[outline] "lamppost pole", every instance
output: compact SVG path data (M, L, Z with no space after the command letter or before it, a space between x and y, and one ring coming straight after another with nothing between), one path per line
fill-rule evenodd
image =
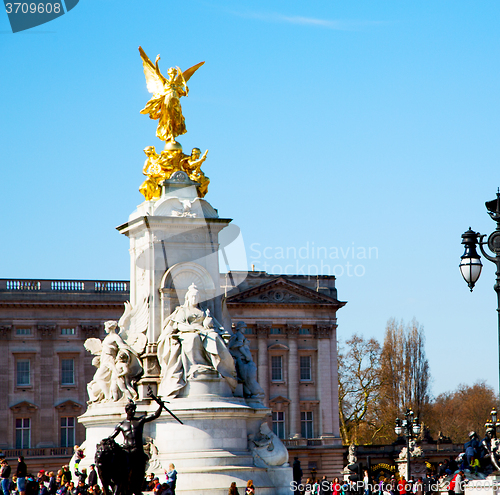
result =
M411 409L407 409L405 413L405 419L401 421L398 417L395 422L395 432L398 436L405 435L406 439L407 458L406 461L406 477L407 481L411 478L411 463L410 442L412 438L418 436L421 430L421 426L418 421L418 417L414 417L414 413Z
M465 246L465 251L461 258L460 268L461 272L472 293L473 288L481 273L482 265L480 258L476 250L476 245L479 245L481 252L486 259L496 264L496 281L494 288L497 294L498 335L499 367L499 391L500 389L500 190L499 188L496 200L490 201L485 203L488 213L492 219L496 222L496 227L495 231L491 233L486 241L483 241L487 234L481 234L478 232L474 232L471 228L462 235L462 242ZM486 252L484 245L487 245L490 251L494 256Z

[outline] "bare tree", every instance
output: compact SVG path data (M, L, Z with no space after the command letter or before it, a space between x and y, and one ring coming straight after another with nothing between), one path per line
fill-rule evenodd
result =
M338 361L340 426L343 444L371 443L378 430L375 411L376 405L379 398L380 380L380 344L374 339L366 340L361 336L355 334L345 342L345 346L339 348Z
M380 436L387 440L394 437L393 428L394 420L408 408L412 409L416 415L425 416L430 399L430 373L428 361L425 354L425 338L423 328L414 318L409 324L405 325L403 321L397 322L392 318L387 324L385 337L381 355L381 368L380 379L381 383L379 420L383 426Z
M476 431L480 436L484 431L484 423L490 416L490 412L493 407L498 407L498 399L492 387L488 386L484 381L479 381L471 386L460 384L456 391L440 394L431 405L427 421L432 434L435 438L439 432L446 436L451 438L454 443L461 443L467 441L469 432Z

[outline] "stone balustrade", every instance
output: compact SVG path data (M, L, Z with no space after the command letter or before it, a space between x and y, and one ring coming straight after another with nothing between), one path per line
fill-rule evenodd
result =
M0 292L12 292L16 293L23 292L47 292L70 293L120 293L128 293L129 289L129 281L123 281L82 280L49 280L41 279L37 280L29 279L0 279Z
M73 448L67 447L56 447L52 448L41 448L19 449L7 449L0 452L0 457L4 457L8 459L16 459L20 456L24 456L26 458L42 457L51 456L72 456L73 452Z

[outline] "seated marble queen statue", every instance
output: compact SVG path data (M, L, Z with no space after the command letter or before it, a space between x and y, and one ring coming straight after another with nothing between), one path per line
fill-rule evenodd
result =
M236 388L237 379L234 361L228 349L224 340L230 337L210 314L209 310L203 311L198 307L199 299L199 291L193 283L186 292L184 305L177 307L167 319L162 330L158 343L157 354L161 369L161 380L158 391L160 396L167 397L177 397L190 380L199 377L204 374L212 374L215 370L225 379L233 392Z

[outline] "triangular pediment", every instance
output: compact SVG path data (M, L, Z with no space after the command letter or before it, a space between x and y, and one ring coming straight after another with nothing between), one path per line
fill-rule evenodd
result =
M10 408L15 414L24 413L30 413L36 411L39 407L27 401L22 401L10 407Z
M283 404L289 404L291 401L289 399L282 396L278 396L269 400L269 405L271 406L275 406L275 405L280 403Z
M83 406L80 404L71 400L67 400L55 406L56 409L60 411L77 411L81 410Z
M336 299L298 284L280 276L270 281L248 289L236 294L230 295L227 299L227 304L236 303L274 305L278 304L293 305L324 305L333 306L339 308L345 305L345 302L341 302Z

